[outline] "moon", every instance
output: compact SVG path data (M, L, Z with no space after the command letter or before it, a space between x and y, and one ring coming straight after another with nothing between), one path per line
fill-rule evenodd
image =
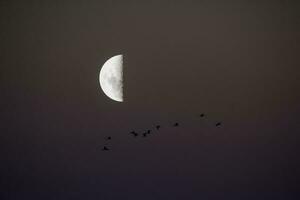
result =
M122 102L124 101L123 94L123 55L116 55L107 60L103 65L100 71L99 76L99 80L100 86L105 94L110 98L115 101Z

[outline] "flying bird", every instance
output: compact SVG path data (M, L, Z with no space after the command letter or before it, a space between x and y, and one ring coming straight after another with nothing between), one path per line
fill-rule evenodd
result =
M139 136L137 135L139 134L134 131L131 131L130 134L131 134L135 137Z
M146 137L147 136L147 132L145 132L144 134L143 132L143 137Z
M200 117L204 117L206 115L202 113L201 115L200 113Z
M151 132L151 130L147 130L147 134L150 134Z
M180 126L178 125L180 124L176 122L173 126L176 127Z
M160 125L156 125L156 129L159 130L161 126Z
M221 126L221 122L219 122L215 124L216 127Z
M106 136L106 140L111 140L112 139L111 136L108 136L107 138Z
M105 145L102 149L102 151L108 151L109 150Z

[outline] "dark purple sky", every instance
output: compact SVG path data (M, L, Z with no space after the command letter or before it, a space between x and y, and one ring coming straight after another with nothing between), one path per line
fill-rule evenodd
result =
M300 153L300 94L299 68L300 60L300 7L297 1L174 1L111 1L105 0L89 1L15 1L2 0L0 6L1 121L0 142L0 199L9 199L89 199L112 200L126 199L135 200L185 199L189 200L210 199L299 199ZM107 59L118 54L124 54L125 103L113 102L101 91L98 80L100 68ZM127 133L132 130L144 131L159 123L165 126L161 130L146 138L133 138ZM95 149L100 144L100 148L106 144L112 151L104 152ZM204 121L194 116L203 112L208 115ZM178 128L169 127L175 120L181 124ZM214 127L216 121L223 121L223 127ZM104 138L109 135L113 137L108 145Z

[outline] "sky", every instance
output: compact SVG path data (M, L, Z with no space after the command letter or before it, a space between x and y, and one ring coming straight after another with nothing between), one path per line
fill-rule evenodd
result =
M295 1L161 1L114 1L110 0L86 1L30 1L2 0L0 4L0 67L1 110L0 153L0 199L99 199L104 200L127 199L157 199L231 199L299 199L300 154L300 103L299 58L300 46L299 2ZM120 103L109 99L101 90L98 79L101 66L111 57L120 54L124 55L124 102ZM150 128L154 133L146 138L134 138L128 133L133 130L140 133ZM156 124L163 125L159 131L153 130ZM100 151L104 145L110 147L109 151ZM205 118L198 118L199 113L206 113ZM217 121L222 121L222 126L214 127ZM179 127L171 127L174 122L180 123ZM111 135L112 141L104 140Z

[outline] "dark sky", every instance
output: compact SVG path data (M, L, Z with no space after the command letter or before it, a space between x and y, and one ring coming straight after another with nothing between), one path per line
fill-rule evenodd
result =
M66 199L134 200L189 199L299 199L300 154L300 79L299 67L300 61L300 7L297 1L136 1L17 1L1 0L0 5L0 79L1 124L0 139L0 197L5 200L34 199L54 200ZM115 102L106 97L99 87L98 77L100 68L107 59L118 54L124 54L125 103ZM165 126L161 130L146 138L133 138L127 133L132 130L144 131L159 123ZM208 115L203 121L194 116L203 112ZM99 151L105 143L112 149L107 152ZM175 120L181 124L178 128L169 127ZM222 121L224 126L217 128L213 125L218 121ZM104 138L109 135L113 137L108 145Z

